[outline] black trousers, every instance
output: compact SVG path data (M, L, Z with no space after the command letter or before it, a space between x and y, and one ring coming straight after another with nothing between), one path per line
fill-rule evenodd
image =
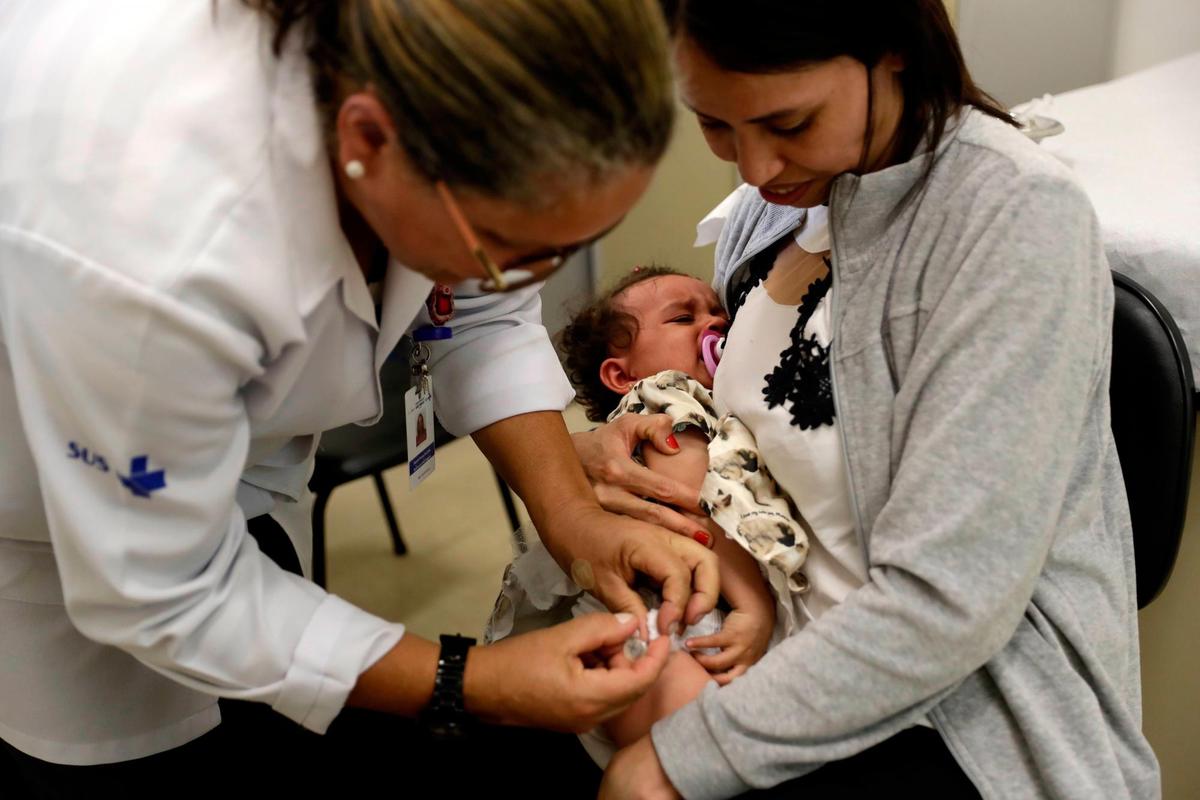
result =
M0 742L0 797L24 800L94 797L149 798L238 798L263 791L272 797L364 797L384 786L396 797L461 797L479 794L499 798L595 798L601 776L574 736L524 729L483 728L462 745L434 745L412 721L353 709L344 710L324 737L308 732L263 705L222 701L223 722L217 729L175 750L133 761L89 767L61 766L33 759ZM830 763L808 775L773 788L743 795L754 800L835 798L839 800L918 796L944 800L980 797L933 730L915 727L845 761Z
M216 729L178 748L141 759L98 766L62 766L32 758L0 740L0 798L23 800L118 796L128 800L144 798L236 798L260 791L293 798L365 796L382 788L398 797L457 797L478 792L501 798L595 798L602 775L573 735L538 730L482 726L461 743L433 742L416 721L359 709L344 708L325 735L314 734L259 703L221 699L222 722ZM915 727L847 760L828 764L804 777L745 797L756 798L872 798L918 793L938 799L979 797L935 731ZM252 520L250 527L264 552L286 568L299 573L299 562L282 528L266 517Z
M256 791L293 798L367 796L385 786L397 797L458 796L459 791L506 795L505 786L522 786L526 797L595 797L602 775L573 735L537 730L482 726L462 743L433 742L419 723L392 715L351 708L344 709L323 736L307 730L260 703L220 699L222 722L216 729L178 748L140 759L96 766L64 766L32 758L0 740L0 800L33 800L111 796L129 800L145 798L240 798ZM284 530L268 517L258 517L247 526L265 554L289 571L300 574L299 560Z
M766 790L749 793L743 797L758 800L782 800L786 798L849 798L920 797L941 800L975 800L982 797L956 762L938 733L931 728L915 727L901 732L875 746L844 760L828 763L807 775Z
M417 723L389 715L346 708L324 736L309 732L263 705L221 700L222 722L216 729L179 748L137 760L97 766L62 766L35 759L0 741L0 798L7 800L72 800L76 798L200 798L220 800L254 796L299 798L372 797L383 787L387 796L420 798L483 795L497 797L594 798L602 775L573 736L528 729L483 728L461 745L431 742Z

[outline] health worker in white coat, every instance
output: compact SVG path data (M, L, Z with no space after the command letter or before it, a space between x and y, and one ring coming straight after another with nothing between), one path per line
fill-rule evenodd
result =
M639 620L602 614L484 648L456 642L453 653L340 600L263 554L271 535L288 542L276 559L308 565L312 506L306 485L320 432L380 416L379 367L405 331L431 322L425 303L435 282L456 285L451 340L433 342L431 364L437 412L448 430L470 434L522 498L557 558L615 609L645 615L630 584L639 572L664 585L668 623L713 607L717 580L712 555L682 535L600 510L558 413L572 397L539 318L538 283L573 250L612 228L640 196L669 137L673 103L663 26L653 0L507 0L377 0L373 2L158 0L118 4L10 0L0 7L0 683L0 783L23 773L54 797L61 766L129 765L123 783L166 763L203 782L194 762L162 760L216 734L228 700L251 701L300 732L325 732L347 705L412 717L429 707L437 730L457 732L470 720L562 730L584 730L633 701L654 679L667 654L658 645L636 665L597 666L588 654L628 638ZM104 773L66 770L86 787ZM403 764L410 746L393 740L390 753ZM669 428L636 433L665 443Z

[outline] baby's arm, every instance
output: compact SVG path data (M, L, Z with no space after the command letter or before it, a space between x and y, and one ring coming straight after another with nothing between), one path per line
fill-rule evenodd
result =
M723 685L745 672L748 667L759 660L767 650L775 623L775 602L755 559L738 544L727 536L715 522L708 520L708 527L715 537L714 550L719 557L721 593L732 609L725 619L720 631L710 635L688 639L686 643L689 649L696 651L708 648L719 648L721 652L714 654L694 653L695 660L711 672L717 682Z
M690 648L720 648L721 652L715 655L696 655L696 660L715 673L718 681L724 683L741 673L764 654L775 623L775 604L755 559L721 530L712 520L703 520L706 534L714 538L714 551L719 557L721 594L733 609L720 632L708 637L699 637L688 642ZM644 454L647 467L676 479L698 490L705 478L708 464L708 442L698 430L689 428L675 435L681 449L675 455L666 455L649 448Z
M714 551L720 559L721 593L732 607L760 608L764 605L773 610L773 600L754 558L735 542L727 537L717 524L711 520L696 517L698 524L704 524L698 531L712 538ZM705 436L693 427L675 434L681 449L674 455L663 454L652 448L647 448L643 455L649 469L677 480L698 491L703 483L708 467L708 444Z
M750 610L760 610L765 607L773 617L774 611L774 600L755 558L736 542L727 536L716 522L710 519L705 523L714 539L714 551L718 557L720 568L720 593L733 608L744 608Z
M643 449L642 457L649 469L657 473L677 480L698 491L704 480L708 465L708 443L704 435L697 429L690 426L674 434L680 448L678 452L670 455L659 452L656 448L648 446Z
M707 656L681 651L672 653L659 679L649 691L623 712L605 723L605 729L618 747L623 747L645 736L654 722L667 716L694 699L711 679L723 684L740 674L764 653L774 626L774 602L754 559L710 520L696 518L698 531L714 538L714 549L720 561L721 593L733 608L718 634L689 640L689 646L722 648L721 654ZM675 434L680 450L671 456L648 447L643 455L649 469L680 481L698 491L704 480L708 464L707 440L699 431L689 428Z
M690 653L680 650L671 653L664 668L651 688L626 709L604 723L604 729L619 749L631 744L647 734L655 722L668 716L692 701L714 677L707 672Z

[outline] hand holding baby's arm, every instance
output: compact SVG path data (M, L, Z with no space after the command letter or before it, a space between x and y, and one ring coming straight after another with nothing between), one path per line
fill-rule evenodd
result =
M574 433L572 437L577 453L594 488L601 505L610 512L624 514L690 537L697 528L684 512L698 512L699 488L703 475L692 485L674 478L671 466L663 470L638 464L630 455L641 444L643 457L661 464L678 457L684 444L672 438L673 421L666 415L627 414L590 432Z
M649 446L643 448L642 456L648 469L657 475L669 477L686 487L698 497L700 488L704 481L708 465L708 439L695 427L689 427L673 434L679 446L678 453L666 455Z

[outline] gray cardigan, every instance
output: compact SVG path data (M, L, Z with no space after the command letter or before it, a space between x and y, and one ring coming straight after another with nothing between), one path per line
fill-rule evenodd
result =
M1092 207L1067 170L1008 125L970 110L940 143L929 182L921 189L927 156L870 175L838 177L830 200L833 250L833 386L858 530L869 568L869 583L761 659L747 674L720 690L712 684L691 704L653 727L653 742L669 778L686 798L720 798L779 783L865 749L929 716L958 762L985 798L1155 798L1161 794L1157 761L1142 733L1134 569L1129 513L1108 417L1112 286ZM801 210L768 205L748 193L726 224L717 248L716 285L723 291L735 269L799 222Z

